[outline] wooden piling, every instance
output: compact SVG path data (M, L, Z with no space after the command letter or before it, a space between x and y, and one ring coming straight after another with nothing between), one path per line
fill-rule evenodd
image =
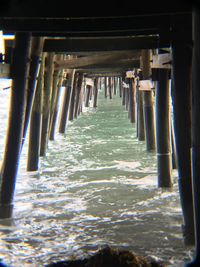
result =
M33 105L31 113L30 124L29 137L28 152L27 167L27 171L37 171L39 166L40 143L41 136L41 132L42 112L42 96L44 77L44 54L43 54L40 66L39 76L38 76L36 89L34 99Z
M107 77L104 77L104 93L106 99L107 97Z
M78 73L77 81L76 96L76 101L75 106L74 117L77 118L79 113L80 100L81 98L80 96L81 92L83 79L83 75L82 73Z
M45 65L44 82L43 93L43 97L42 122L42 126L41 141L40 152L40 156L45 156L48 143L49 131L50 112L51 100L52 92L53 72L53 65L54 57L55 53L51 52L52 53L48 53L46 58Z
M85 107L89 107L89 103L90 97L92 86L88 85L86 85L86 96Z
M181 204L183 216L184 223L182 227L183 229L183 233L184 241L186 245L194 244L194 221L193 202L192 193L191 170L191 102L191 48L187 45L186 41L180 41L179 40L173 40L172 47L173 80L172 95L174 121L175 139L177 155L178 175L178 180ZM177 38L183 39L183 35Z
M119 77L118 79L119 93L120 99L122 96L122 77Z
M58 77L56 75L55 79L54 77L53 88L56 87L55 90L54 88L55 92L54 99L52 96L53 104L52 109L52 113L50 123L50 127L49 140L54 140L55 138L55 134L57 118L59 105L60 94L61 92L61 87L63 79L63 70L60 70L58 73ZM57 81L57 77L58 79Z
M129 81L129 114L130 116L129 115L130 121L131 123L135 123L135 97L134 82L133 78L128 79Z
M39 60L40 60L44 42L44 38L40 37L32 37L31 52L31 57L29 73L29 77L27 81L27 86L28 86L27 90L26 103L26 108L24 124L22 142L22 147L23 147L29 123L30 116L31 110L33 104L33 100L36 87L37 80L36 79L37 76L39 71Z
M172 187L172 183L171 172L172 170L171 161L170 128L170 100L169 75L169 69L158 69L158 79L156 89L156 143L157 157L158 187Z
M58 84L60 72L60 70L56 69L54 69L53 73L52 90L51 101L50 106L50 110L49 127L48 133L49 135L49 140L54 140L54 136L51 135L51 129L52 125L53 115L54 108L56 103L55 104L57 94L58 92Z
M73 121L74 117L75 105L75 99L77 87L77 81L78 73L79 72L75 71L73 76L72 83L72 90L70 102L69 111L69 115L68 119L69 121Z
M137 78L136 81L136 85L137 101L137 122L138 136L138 140L140 141L144 141L145 139L144 121L143 110L143 92L139 90L139 78Z
M124 85L125 79L126 78L122 77L122 105L125 106L126 104L126 89Z
M113 77L113 92L115 96L117 91L117 86L116 77Z
M13 80L11 94L11 99L9 115L7 132L6 141L2 165L1 168L1 178L2 178L0 194L0 218L7 218L12 217L13 203L14 194L17 175L20 157L21 148L23 132L23 128L24 116L26 100L26 84L28 73L28 67L30 59L31 38L31 34L28 32L17 32L15 35L15 47L13 53L13 60L11 68L11 75Z
M146 147L147 151L155 151L155 135L154 116L154 109L153 100L152 91L144 91L143 94L143 109L144 119L145 131ZM142 50L142 58L141 56L142 62L142 71L143 79L147 80L150 79L151 75L150 60L150 50Z
M93 107L96 108L97 107L97 103L98 91L98 78L95 78L94 81L94 94Z
M108 77L108 88L109 94L109 98L112 99L112 86L111 77Z
M195 256L193 262L189 263L186 267L193 267L200 266L200 183L199 179L200 175L200 89L199 91L200 85L199 79L200 67L200 41L199 37L200 27L200 11L199 7L193 8L193 45L194 43L193 50L192 73L192 101L193 99L192 106L192 174L193 194L195 226Z
M172 158L172 169L177 169L177 159L176 150L175 139L174 134L174 130L173 121L171 124L171 142Z
M63 133L64 134L66 130L67 121L68 117L70 102L71 95L72 91L72 84L73 80L74 72L73 70L68 70L66 80L66 88L65 86L62 104L61 109L61 113L59 125L59 133Z

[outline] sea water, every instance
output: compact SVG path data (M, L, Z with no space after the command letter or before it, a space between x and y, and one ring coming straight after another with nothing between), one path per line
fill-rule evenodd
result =
M11 267L39 267L51 262L84 257L107 245L116 248L128 249L139 255L150 255L165 262L167 266L181 267L193 257L194 247L184 247L181 226L183 221L177 182L177 170L172 170L173 188L169 190L160 189L157 185L157 170L156 153L146 151L145 142L137 140L136 133L136 125L130 123L127 112L124 107L118 93L111 99L105 99L103 91L99 90L98 107L93 109L92 102L89 108L84 107L81 115L73 121L67 123L66 134L55 133L55 141L49 141L46 157L40 158L39 172L26 172L28 136L21 155L14 201L14 213L12 219L0 220L0 258ZM0 160L2 160L4 148L8 116L10 90L0 90Z

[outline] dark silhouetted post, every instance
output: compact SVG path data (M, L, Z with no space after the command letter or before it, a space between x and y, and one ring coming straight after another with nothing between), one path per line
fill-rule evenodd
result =
M15 47L13 53L12 71L11 75L13 79L11 94L11 99L8 124L6 140L5 148L1 170L1 178L2 178L0 194L0 218L7 218L12 217L13 203L14 194L17 175L20 157L21 148L22 142L24 117L26 100L26 83L28 74L30 57L31 39L31 33L17 32L15 35Z
M172 187L172 182L171 173L172 169L171 164L171 150L170 139L171 141L170 134L170 99L169 76L169 69L158 69L158 79L156 89L156 146L157 154L158 186L161 187Z
M27 93L26 108L24 126L23 132L22 147L23 147L29 122L31 110L33 104L33 100L36 87L36 82L37 84L36 78L38 74L39 70L39 63L41 56L42 51L44 42L44 38L40 37L32 37L31 59L30 64L29 75Z
M185 245L194 244L194 222L193 201L192 192L191 169L191 102L191 67L192 53L191 49L187 43L187 39L183 40L183 37L186 38L187 30L187 25L182 26L184 30L181 36L174 36L178 39L173 41L172 46L172 55L173 73L172 100L173 106L175 139L177 155L178 176L178 180L181 203L183 214L184 223L183 228L183 234ZM178 29L175 30L178 32Z
M53 75L53 65L54 57L55 53L49 53L46 58L45 65L44 82L43 93L43 97L42 122L42 126L41 141L40 152L40 156L45 156L48 143L49 131L50 112L51 102L52 89Z
M40 149L41 131L42 110L42 91L43 87L44 71L44 55L43 53L42 60L42 61L40 65L40 69L37 83L35 95L32 109L30 122L29 139L28 152L27 167L27 171L36 171L38 170L39 160Z
M195 7L193 11L193 51L192 74L192 85L193 83L192 90L192 131L192 173L193 193L195 226L195 257L193 262L188 264L187 267L193 267L200 266L200 179L199 181L200 173L200 89L199 75L200 71L200 41L199 37L200 27L200 12L199 8Z
M147 151L155 151L155 135L154 116L154 111L153 100L152 91L144 91L143 94L143 111L144 117L145 133L146 145ZM150 58L150 50L142 50L142 69L143 79L147 80L150 79L151 75Z
M98 91L98 78L95 78L94 81L94 98L93 107L96 108L97 107L97 103Z
M70 104L70 100L72 91L72 84L74 75L74 71L70 70L69 70L67 74L66 81L66 85L62 101L61 114L59 125L59 133L65 133L66 129L66 127L68 116L69 108Z

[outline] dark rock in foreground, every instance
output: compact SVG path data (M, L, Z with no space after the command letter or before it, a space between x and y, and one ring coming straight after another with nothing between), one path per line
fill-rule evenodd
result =
M63 266L70 267L164 267L166 266L161 263L157 262L153 259L140 256L138 256L127 250L121 250L113 249L109 247L107 247L98 251L98 252L91 256L82 260L62 261L56 263L52 263L45 266L48 267L65 267Z

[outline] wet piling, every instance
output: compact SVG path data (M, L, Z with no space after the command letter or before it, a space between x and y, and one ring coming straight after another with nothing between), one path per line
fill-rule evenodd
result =
M172 187L172 180L171 173L172 169L171 164L171 160L170 127L170 99L169 76L169 69L162 69L158 69L158 79L156 89L156 148L157 154L158 176L158 187Z
M191 94L191 58L192 60L191 48L187 45L187 41L181 42L178 40L174 40L172 44L172 57L173 75L172 98L174 121L174 128L177 156L178 176L178 180L181 203L183 213L183 217L184 223L182 227L183 229L183 234L185 245L194 244L194 217L193 206L191 172L191 107L192 103ZM183 39L183 36L178 37Z
M22 144L23 128L26 100L26 87L29 67L31 47L31 34L27 32L17 32L15 36L15 45L13 53L13 58L11 76L12 74L13 83L11 93L11 99L7 132L5 148L1 170L1 178L2 178L0 194L0 218L7 218L12 217L13 201L16 181L20 157L21 147Z

